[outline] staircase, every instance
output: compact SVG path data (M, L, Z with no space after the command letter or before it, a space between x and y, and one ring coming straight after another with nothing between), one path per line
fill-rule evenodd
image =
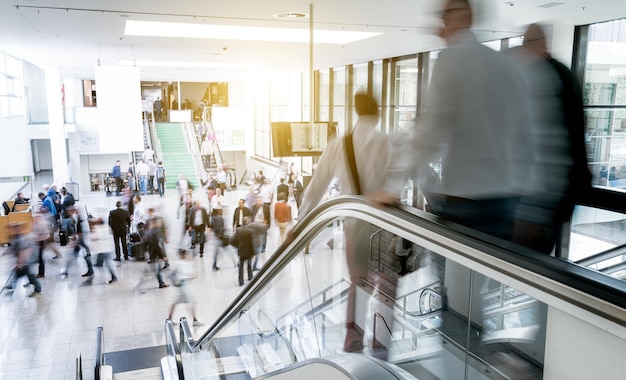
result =
M188 149L182 124L170 123L156 123L155 125L157 138L159 139L161 147L162 159L166 172L166 189L175 189L177 185L178 179L180 174L184 174L193 188L198 188L200 184L193 160L193 156Z

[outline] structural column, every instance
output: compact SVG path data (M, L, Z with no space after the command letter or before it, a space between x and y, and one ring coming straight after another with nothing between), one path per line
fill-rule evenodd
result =
M51 149L53 174L54 184L61 185L69 180L68 175L68 163L63 110L62 87L59 69L58 67L47 67L45 71L46 92L48 113L49 130Z

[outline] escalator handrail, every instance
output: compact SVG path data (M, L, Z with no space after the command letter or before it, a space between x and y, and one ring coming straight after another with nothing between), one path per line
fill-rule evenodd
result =
M180 327L179 331L181 351L183 347L186 348L184 352L188 353L198 351L195 347L195 342L187 321L186 317L182 317L180 320Z
M95 360L94 377L95 380L100 380L101 367L104 365L104 342L103 327L97 327L96 346Z
M262 293L265 287L292 259L298 255L313 238L331 222L339 218L355 217L377 225L382 224L392 233L430 246L457 260L461 259L466 265L490 270L537 289L539 294L547 294L553 299L560 299L579 308L626 327L626 283L616 279L566 261L554 258L514 244L447 221L417 209L402 205L395 207L377 205L363 197L353 196L339 196L323 203L296 224L288 238L281 244L262 269L199 340L196 345L200 348L234 317L250 302Z
M184 380L184 373L182 361L182 357L179 345L178 345L173 325L171 320L166 320L165 326L166 344L166 349L169 356L174 358L176 365L179 380Z
M586 257L575 262L577 264L581 266L587 267L605 261L609 260L622 255L626 254L626 244L623 244L609 249L590 256Z

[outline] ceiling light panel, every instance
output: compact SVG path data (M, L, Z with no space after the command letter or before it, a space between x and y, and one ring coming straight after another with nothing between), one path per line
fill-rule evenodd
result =
M251 41L298 42L304 43L309 42L309 30L307 29L236 26L157 22L126 20L125 35L132 36L172 37L185 38L196 38ZM345 44L376 36L383 33L321 30L314 30L314 43Z

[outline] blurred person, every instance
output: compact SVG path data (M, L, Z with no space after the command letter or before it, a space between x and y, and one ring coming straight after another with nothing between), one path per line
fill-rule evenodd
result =
M214 176L213 173L209 173L206 181L204 186L205 186L208 201L211 202L212 199L215 194L218 187L218 185L217 181Z
M229 186L227 182L228 182L226 171L220 166L218 166L217 171L216 177L217 183L218 188L221 189L222 195L226 190Z
M304 190L302 183L301 183L298 178L295 174L292 176L293 182L293 186L292 191L297 208L300 209L300 205L302 201Z
M163 225L163 221L161 217L151 219L151 222L147 225L142 237L147 246L150 253L150 261L148 262L150 273L156 276L159 286L159 288L166 288L170 286L165 282L162 275L162 271L167 268L165 266L161 267L158 260L161 259L167 264L166 258L162 244L163 240L162 231ZM143 292L141 288L147 276L143 276L134 288L137 291Z
M180 174L178 179L177 188L179 192L179 197L181 197L181 200L183 195L187 194L189 187L189 183L184 174Z
M152 150L150 146L147 146L143 153L142 152L142 157L143 161L147 163L151 160L153 161L154 159L154 150Z
M274 196L271 184L269 179L265 178L264 182L261 185L259 189L259 197L262 199L264 212L266 215L268 229L271 227L271 206Z
M137 189L138 183L137 184L138 179L134 162L130 160L129 165L127 172L127 178L128 186L133 193L138 190Z
M535 157L531 191L521 199L515 233L513 240L517 243L547 254L551 253L561 233L561 227L571 216L575 205L586 197L591 188L591 174L588 167L584 136L585 122L584 117L582 91L576 79L567 67L551 57L548 51L544 30L540 25L532 24L527 28L522 47L512 49L522 69L529 93L530 117L533 137L537 144L537 153Z
M118 281L117 275L111 261L112 251L108 228L103 222L102 218L93 218L88 220L88 222L90 233L90 238L91 252L93 252L96 257L96 266L100 267L105 266L107 269L111 277L105 284L112 284ZM93 281L93 276L90 276L85 283L91 285Z
M139 180L139 187L141 195L146 195L148 186L148 180L150 176L150 169L146 162L142 158L139 162L136 167L137 176Z
M116 196L120 196L123 185L123 182L121 174L121 161L117 160L111 171L111 177L113 177L115 181L116 191Z
M154 106L155 116L156 121L161 121L161 115L163 106L162 102L158 96L154 102Z
M278 186L277 184L276 193L278 198L278 194L283 193L285 193L288 197L290 191L289 186L284 183L285 181L285 179L284 178L280 178L279 181L280 182Z
M196 244L198 244L200 257L203 258L206 238L206 231L210 224L208 212L201 204L200 200L195 200L193 205L189 211L188 216L188 230L191 235L191 245L190 249L195 250Z
M179 249L179 260L176 268L172 273L172 282L174 286L178 288L178 295L176 299L172 304L169 311L168 319L172 320L176 305L181 304L187 304L188 310L192 317L194 326L200 326L203 324L196 318L195 304L195 300L189 288L190 282L197 277L196 271L193 262L185 249Z
M121 254L122 252L126 261L128 258L127 235L130 229L130 215L128 211L123 209L121 200L115 203L116 209L110 211L109 213L108 224L112 231L115 248L115 261L121 261Z
M142 202L141 196L137 195L133 199L133 212L131 216L131 232L137 232L137 226L141 223L146 224L146 210Z
M251 260L255 255L254 234L253 230L249 227L250 221L250 217L245 217L242 227L238 228L233 238L232 245L237 247L239 258L238 280L239 286L243 286L244 283L243 278L244 265L247 267L248 281L252 280L253 276L253 272Z
M166 177L166 172L162 161L159 161L157 166L155 175L156 177L158 187L158 191L161 198L164 196Z
M249 186L247 194L246 192L245 201L245 207L251 210L254 206L258 197L258 195L256 191L254 186Z
M23 192L18 192L15 197L14 202L13 209L10 211L14 212L16 209L16 205L25 204L29 204L30 200L29 198L25 198Z
M11 223L9 226L9 230L10 246L8 251L12 253L16 257L15 268L15 275L13 289L19 279L24 276L27 276L30 284L34 286L34 291L28 296L31 297L41 294L42 288L40 283L30 270L30 266L33 262L34 258L34 251L30 242L32 237L28 233L26 230L26 225L23 223Z
M87 239L88 235L87 232L89 227L85 225L86 220L80 216L80 214L77 209L73 207L69 207L67 210L68 220L65 224L67 228L67 233L72 243L67 246L72 248L74 259L69 259L63 274L67 275L70 264L78 257L82 247L85 251L85 255L83 257L87 266L87 272L82 275L82 277L88 277L93 276L93 265L91 259L91 252L89 247L87 244Z
M168 232L167 227L165 221L156 208L151 207L148 210L147 222L145 226L146 230L152 228L152 226L157 226L158 230L159 242L161 249L162 253L158 258L164 261L163 270L168 269L170 267L168 258L166 253L165 244L169 244L168 236ZM153 259L151 255L151 260Z
M263 200L259 197L252 209L252 218L250 224L250 228L254 231L256 254L253 265L253 270L258 271L258 262L260 254L265 252L267 241L267 231L269 227L269 220L270 216L264 206Z
M202 141L202 143L200 149L201 154L203 159L203 164L206 169L209 169L211 165L211 160L214 156L213 149L213 142L207 137L209 136L205 136Z
M279 231L280 243L282 243L285 239L288 227L292 223L292 218L291 207L286 203L287 197L287 193L281 191L278 195L277 201L274 206L274 216L277 227L278 225Z
M217 187L215 196L211 200L211 220L210 225L213 235L217 242L223 242L225 238L224 235L224 221L223 216L224 206L224 198L221 193L221 189ZM214 245L215 248L214 253L214 259L212 269L215 271L220 269L217 265L217 260L219 251L219 247L220 243Z
M358 120L351 134L357 176L353 175L346 145L348 136L331 140L320 158L316 169L306 189L301 203L298 208L298 219L300 220L319 204L327 192L330 183L336 176L343 194L367 194L381 192L383 184L380 177L386 174L391 152L391 142L388 136L380 133L375 129L379 122L379 112L378 105L372 96L362 93L357 93L354 98L355 107L358 115ZM346 257L350 274L350 290L348 294L346 325L347 331L344 343L344 350L350 352L363 350L363 336L355 325L356 288L362 278L366 278L368 270L369 236L369 224L355 219L345 221ZM372 157L372 152L376 152L376 156Z
M524 193L531 162L535 149L530 140L530 128L527 116L527 96L521 75L511 60L503 55L479 43L471 30L474 14L467 0L447 0L441 14L443 25L439 32L449 47L439 53L433 72L425 110L408 137L397 140L383 190L386 195L373 197L378 200L389 203L398 202L399 195L408 178L417 173L417 179L429 178L428 164L441 160L441 181L436 189L421 185L433 212L446 219L509 241L514 231L516 212L520 197Z
M146 162L149 168L148 188L151 194L154 194L155 191L157 186L155 186L155 179L157 171L157 166L152 159L151 159Z
M60 191L61 196L60 201L60 208L61 218L63 218L65 214L65 211L67 208L75 205L75 199L72 193L68 192L66 188L62 187Z
M45 248L51 248L55 253L55 258L61 256L60 251L56 248L54 240L54 227L48 215L46 215L45 209L43 209L33 214L33 237L38 249L38 262L39 264L37 277L41 278L45 277L45 267L44 252Z
M215 190L215 194L210 200L210 207L211 215L216 215L221 217L223 214L223 212L225 204L225 198L222 193L222 191L219 187Z
M238 202L238 207L234 210L233 217L233 235L237 228L243 226L243 218L247 216L252 217L252 212L250 208L246 207L245 203L246 203L244 199L240 199Z

